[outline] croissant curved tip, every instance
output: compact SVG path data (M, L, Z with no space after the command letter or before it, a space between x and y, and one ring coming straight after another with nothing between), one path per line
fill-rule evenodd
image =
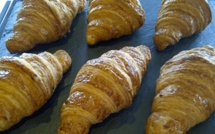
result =
M136 47L141 50L145 55L146 57L147 63L148 65L148 63L151 59L151 55L150 50L147 46L143 45L140 45Z
M172 133L185 134L185 132L188 130L182 126L179 121L176 120L170 117L166 116L165 117L165 113L157 112L156 112L152 113L152 114L147 121L145 128L146 128L146 133L153 133L158 134L156 133L168 134Z
M54 55L59 61L61 64L63 68L63 72L65 73L69 68L71 66L72 60L69 54L64 50L59 50L55 52Z
M86 118L79 116L75 115L73 116L69 115L72 113L67 112L69 113L65 112L67 113L63 115L65 116L60 116L64 118L61 118L61 124L57 131L57 134L88 134L91 124L92 125Z
M8 51L12 54L16 53L20 53L28 50L32 48L29 48L32 46L27 44L29 43L25 40L25 42L24 42L21 40L14 38L9 38L6 42L6 47ZM26 47L27 46L29 47Z
M154 43L158 51L163 51L167 46L175 44L172 38L169 37L165 35L161 34L155 34L154 37Z
M3 116L1 116L0 119L0 132L7 130L11 127L12 124L7 120L7 117ZM1 112L1 114L2 114L2 113Z
M98 41L97 37L94 35L87 35L87 41L88 45L95 45Z

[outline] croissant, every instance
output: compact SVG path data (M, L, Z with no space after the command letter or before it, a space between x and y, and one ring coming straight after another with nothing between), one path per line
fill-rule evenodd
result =
M83 10L85 6L86 2L86 0L24 0L20 11L18 14L16 23L14 25L13 33L10 38L6 41L6 46L10 53L17 53L26 51L31 49L35 47L36 45L41 44L47 44L58 40L63 37L66 33L70 31L70 27L72 23L73 20L77 14L79 12Z
M74 83L71 88L70 94L68 98L62 106L61 113L61 125L58 130L58 134L87 134L89 131L91 125L101 122L112 113L118 112L118 111L131 105L133 98L137 92L140 86L142 77L146 72L147 65L151 58L150 51L147 46L142 45L135 47L125 47L120 50L112 50L105 53L100 57L96 59L90 60L81 68L77 75Z
M94 45L99 42L102 41L106 41L114 38L118 38L125 35L129 35L133 33L134 31L142 26L145 20L145 14L139 1L140 0L90 0L89 5L88 12L86 37L88 45Z
M200 32L204 30L211 21L212 19L212 13L210 8L207 2L207 0L163 0L162 3L159 13L159 15L156 23L154 39L154 43L157 49L157 50L161 51L165 49L167 46L177 44L181 38L187 37Z
M63 50L59 50L53 54L49 53L50 52L45 52L38 54L23 53L20 57L5 56L0 59L0 120L0 132L8 129L12 126L18 123L23 118L32 114L47 102L48 99L50 98L58 84L61 80L64 72L68 70L71 64L71 59L69 55Z
M214 80L215 76L215 49L210 46L204 46L202 47L193 49L181 52L168 61L162 66L159 77L157 81L156 91L156 95L153 101L152 109L152 113L148 119L146 125L146 134L185 134L190 128L203 121L206 120L215 109L215 84Z

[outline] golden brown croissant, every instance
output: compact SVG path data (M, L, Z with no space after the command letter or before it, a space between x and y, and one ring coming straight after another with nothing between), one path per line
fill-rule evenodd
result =
M99 58L88 61L80 70L77 75L72 87L68 98L65 102L62 107L61 116L61 125L58 130L58 134L87 134L89 130L91 125L97 123L101 122L109 115L129 106L132 102L132 100L140 86L142 78L146 71L147 65L151 58L150 51L146 46L141 45L136 47L125 47L120 50L112 50L104 54Z
M117 38L122 36L131 34L137 29L142 26L145 20L145 15L139 0L90 0L88 12L88 16L87 20L88 22L86 35L87 43L90 45L94 45L99 42L101 41L105 41L109 40L113 38Z
M210 115L215 109L215 81L214 83L215 75L215 49L210 46L206 46L199 48L195 48L191 50L181 52L175 56L163 65L161 69L160 75L157 81L156 91L156 95L153 101L152 109L152 113L147 121L146 128L146 134L185 134L190 128L199 123L207 119Z
M23 52L29 50L33 48L37 45L40 44L44 44L53 42L63 37L66 33L70 31L70 27L73 20L77 14L79 12L83 10L85 6L86 2L85 0L24 0L23 3L22 8L19 13L17 17L17 21L14 26L14 30L13 34L6 42L6 46L8 50L12 53Z
M71 64L71 59L69 55L63 50L59 50L52 55L51 53L45 52L38 54L23 53L20 57L2 57L0 60L0 120L0 131L4 131L19 122L23 118L30 115L37 110L46 103L53 93L58 84L62 80L63 73L67 71Z
M162 3L161 8L159 12L159 16L156 23L156 27L155 30L156 32L154 36L154 42L156 46L157 49L161 51L165 49L167 46L176 44L182 38L190 36L196 33L198 33L204 30L209 23L210 23L212 19L212 15L211 10L207 2L207 0L163 0Z

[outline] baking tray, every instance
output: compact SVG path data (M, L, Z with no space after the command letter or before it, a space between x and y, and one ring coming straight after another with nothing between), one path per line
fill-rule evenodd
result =
M144 134L144 126L148 117L150 116L152 102L155 92L155 87L156 81L159 75L160 67L169 59L181 51L202 46L207 44L215 46L215 18L206 29L200 33L187 38L182 39L178 44L169 47L165 50L161 52L157 51L153 43L154 28L161 2L161 0L140 0L143 8L146 14L146 20L143 26L131 35L105 42L101 42L95 46L88 46L85 38L87 21L86 23L88 4L86 7L74 20L71 27L71 32L69 33L63 38L51 44L38 46L27 52L33 53L37 53L45 51L54 52L59 49L64 49L69 53L73 60L72 66L65 75L50 100L39 110L31 116L24 119L19 123L7 131L0 133L3 134L55 134L60 123L60 109L62 104L67 98L72 84L78 71L84 63L88 60L99 57L100 55L109 50L118 49L122 48L124 46L135 46L143 44L149 47L151 51L152 59L148 66L148 69L146 74L142 81L141 86L130 107L111 115L102 122L91 127L90 134ZM12 27L15 22L17 14L21 7L22 1L20 0L13 0L10 4L9 8L3 18L0 28L0 33L1 37L0 44L0 57L7 55L11 55L5 47L5 40L9 37L12 32ZM190 129L187 134L215 134L215 112L210 117L210 118ZM212 10L213 14L215 14L215 0L208 0ZM17 56L20 54L13 54L13 56Z

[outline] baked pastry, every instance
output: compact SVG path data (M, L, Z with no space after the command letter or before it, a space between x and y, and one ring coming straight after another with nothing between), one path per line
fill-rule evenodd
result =
M158 19L157 20L155 29L154 42L156 46L157 49L161 51L165 49L167 46L177 44L181 38L187 37L200 32L204 30L211 21L212 19L212 13L210 8L207 2L207 0L163 0L162 3L159 13Z
M94 45L99 42L102 41L106 41L114 38L118 38L125 35L129 35L131 34L137 29L142 26L145 20L145 15L139 0L90 0L89 5L87 23L88 23L87 28L86 35L87 43L90 45Z
M17 21L14 25L13 33L11 37L6 41L6 46L10 53L17 53L26 51L31 49L35 47L36 45L41 44L47 44L58 40L63 37L66 33L70 31L71 24L77 13L83 10L85 6L86 2L85 0L24 0L20 12L19 12L17 17Z
M52 54L48 52L45 52L38 54L23 53L20 57L15 57L7 56L0 58L0 119L0 132L8 129L12 126L19 122L23 118L30 115L43 106L52 95L56 88L58 84L61 80L64 72L68 70L71 64L71 58L64 50L60 50Z
M62 106L61 113L61 124L58 130L58 134L87 134L92 124L95 124L101 122L112 113L118 112L118 111L131 105L133 98L137 92L140 86L142 77L146 72L147 64L151 58L150 51L146 46L141 45L136 47L125 47L120 50L112 50L107 52L100 57L96 59L90 60L81 68L77 75L74 83L71 88L70 94L68 98Z
M178 54L164 64L161 68L160 75L157 81L156 91L156 95L153 101L152 109L152 113L147 121L146 128L146 134L185 134L190 128L203 121L206 120L215 109L215 84L214 80L215 76L215 49L210 46L204 46L199 48L195 48L191 50L183 51Z

